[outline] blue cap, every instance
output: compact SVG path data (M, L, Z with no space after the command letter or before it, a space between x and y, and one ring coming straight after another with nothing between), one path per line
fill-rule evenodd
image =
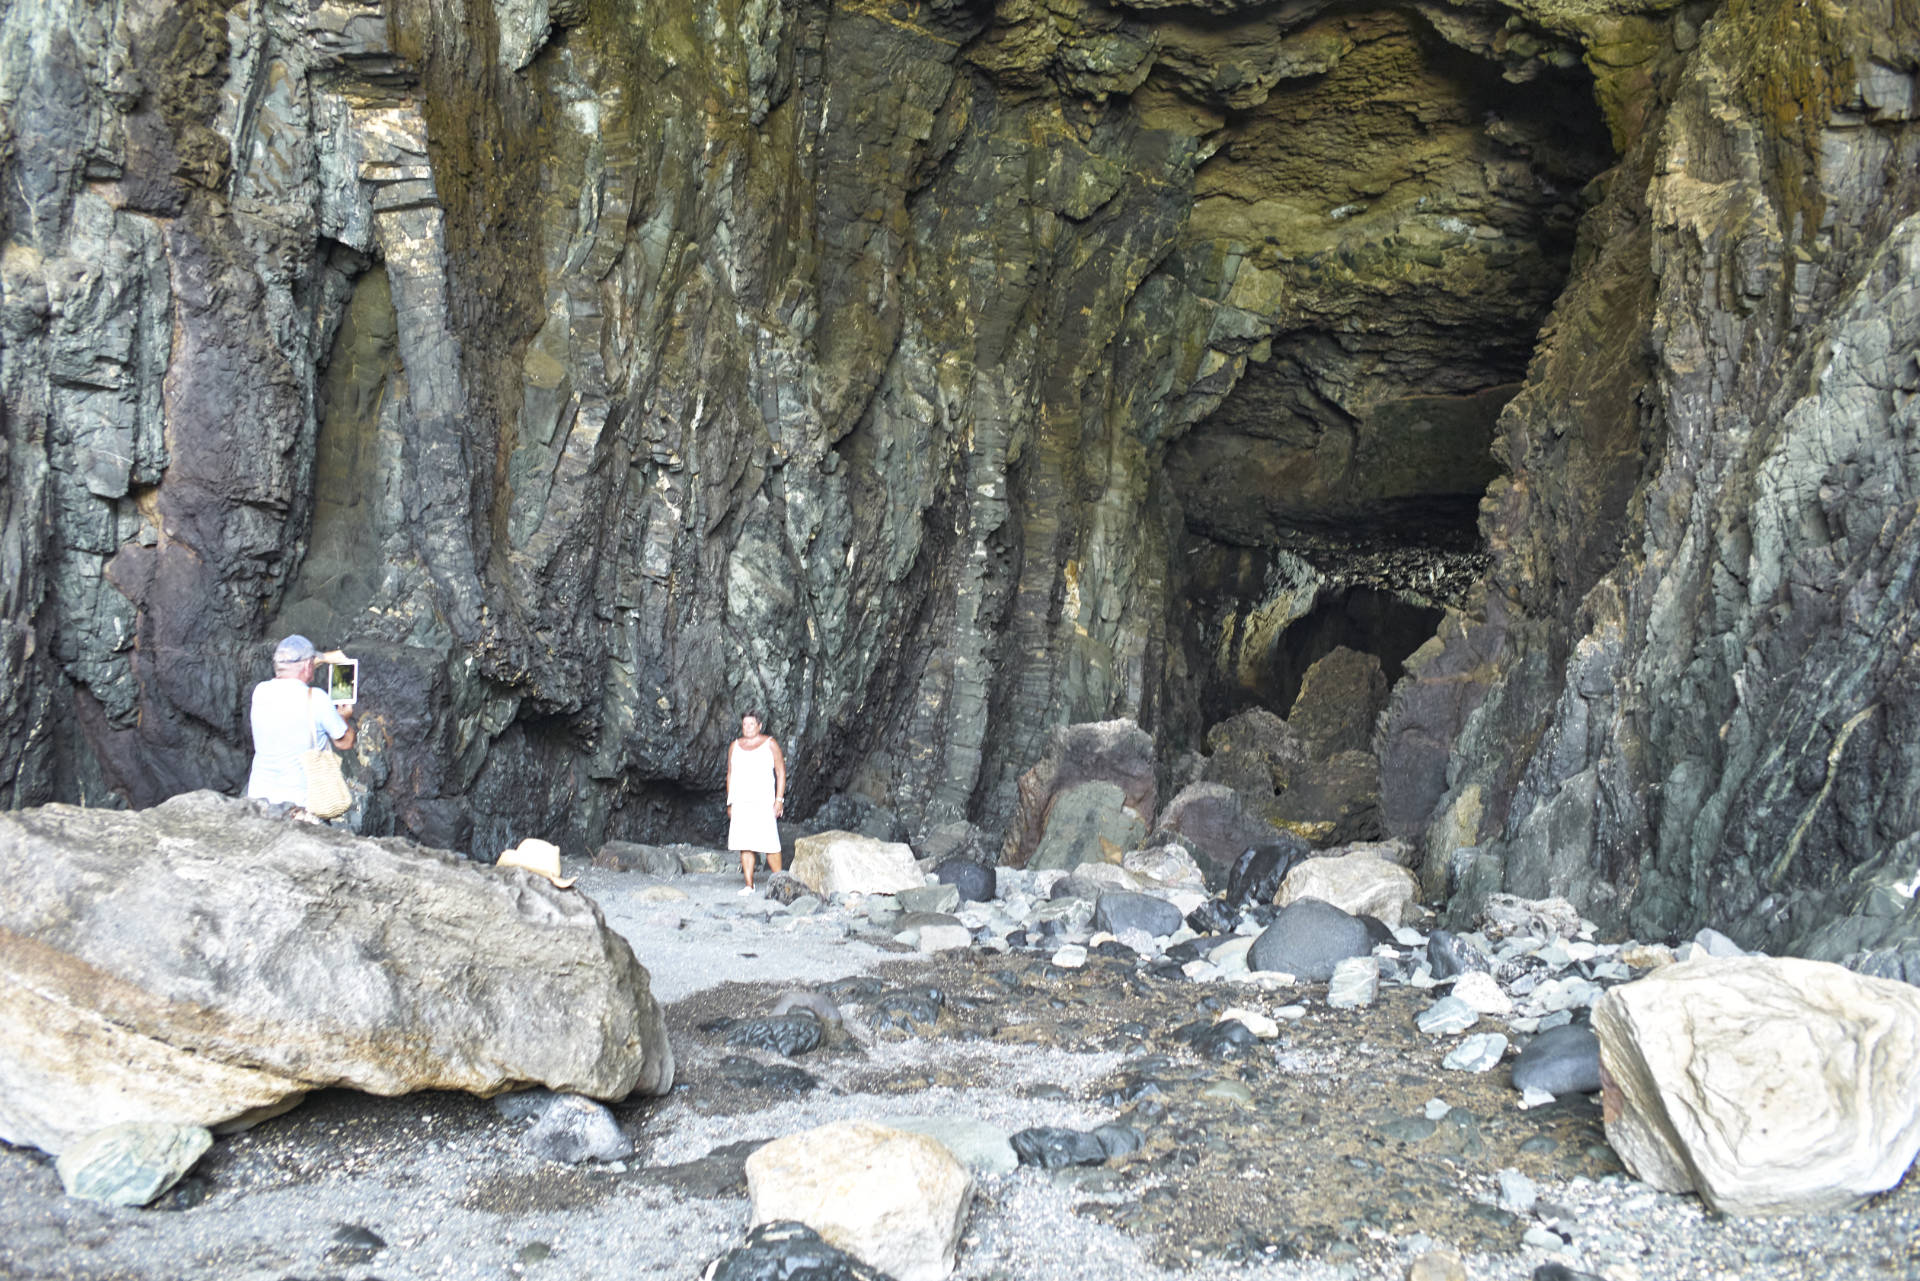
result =
M277 644L273 654L273 661L277 664L291 664L304 662L315 657L317 653L315 645L303 635L294 634L286 637Z

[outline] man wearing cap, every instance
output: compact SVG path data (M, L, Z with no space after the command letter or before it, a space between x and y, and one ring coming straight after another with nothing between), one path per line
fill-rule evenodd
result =
M302 754L327 744L342 752L354 746L355 730L346 721L354 709L332 703L324 691L310 686L318 656L314 643L297 633L280 641L273 654L274 679L257 684L252 693L250 721L255 751L246 796L303 808L307 805L307 778Z

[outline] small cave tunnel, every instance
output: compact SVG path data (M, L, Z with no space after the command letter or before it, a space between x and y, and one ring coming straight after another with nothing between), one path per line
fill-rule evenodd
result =
M1273 73L1220 112L1222 146L1198 170L1190 239L1235 253L1233 289L1265 327L1241 353L1231 389L1167 445L1162 474L1184 515L1187 543L1179 565L1187 670L1200 677L1188 713L1197 732L1254 704L1288 715L1307 667L1339 645L1378 656L1390 682L1489 568L1478 525L1480 499L1502 470L1494 448L1505 408L1523 386L1544 322L1568 281L1590 182L1618 160L1582 51L1546 30L1525 39L1480 44L1412 9L1365 5L1329 11L1274 39L1274 58L1312 74ZM1168 114L1220 83L1169 74L1145 87Z
M1436 632L1444 613L1440 608L1412 603L1392 593L1363 585L1327 593L1307 615L1286 628L1275 645L1259 701L1284 716L1293 706L1307 669L1338 647L1374 654L1379 659L1390 687L1402 677L1406 660Z

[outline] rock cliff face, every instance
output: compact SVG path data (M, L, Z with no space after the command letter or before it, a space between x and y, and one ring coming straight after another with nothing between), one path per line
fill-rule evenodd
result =
M1920 181L1915 76L1920 30L1911 7L1870 3L1831 9L1733 3L1696 28L1683 14L1669 27L1681 57L1646 100L1640 129L1587 223L1573 281L1548 325L1526 387L1502 415L1497 449L1512 472L1491 488L1482 514L1494 564L1475 609L1451 615L1398 691L1385 768L1400 829L1426 832L1431 888L1569 894L1598 919L1651 936L1712 921L1748 945L1852 959L1920 938L1912 888L1920 842L1920 755L1915 746L1916 679L1915 356L1920 336Z
M1909 593L1898 573L1908 325L1912 33L1902 18L1622 0L1164 5L1067 0L895 5L776 0L634 6L589 0L19 0L0 17L5 470L0 496L0 800L146 804L191 787L238 788L246 765L245 698L274 635L296 629L362 657L368 826L488 854L531 832L573 847L715 826L723 748L742 706L759 705L794 761L796 813L840 789L887 801L918 830L960 817L1003 830L1056 725L1132 716L1172 755L1250 704L1285 712L1307 666L1339 645L1375 653L1390 681L1424 639L1382 737L1389 822L1428 839L1431 881L1552 887L1665 922L1700 914L1760 859L1781 893L1851 875L1915 829L1897 782Z

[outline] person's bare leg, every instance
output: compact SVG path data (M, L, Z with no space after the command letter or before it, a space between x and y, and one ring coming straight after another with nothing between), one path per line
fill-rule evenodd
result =
M745 887L749 889L753 888L756 855L749 850L740 852L741 866Z
M778 851L768 853L769 868L771 873L779 873L782 869L782 853Z

